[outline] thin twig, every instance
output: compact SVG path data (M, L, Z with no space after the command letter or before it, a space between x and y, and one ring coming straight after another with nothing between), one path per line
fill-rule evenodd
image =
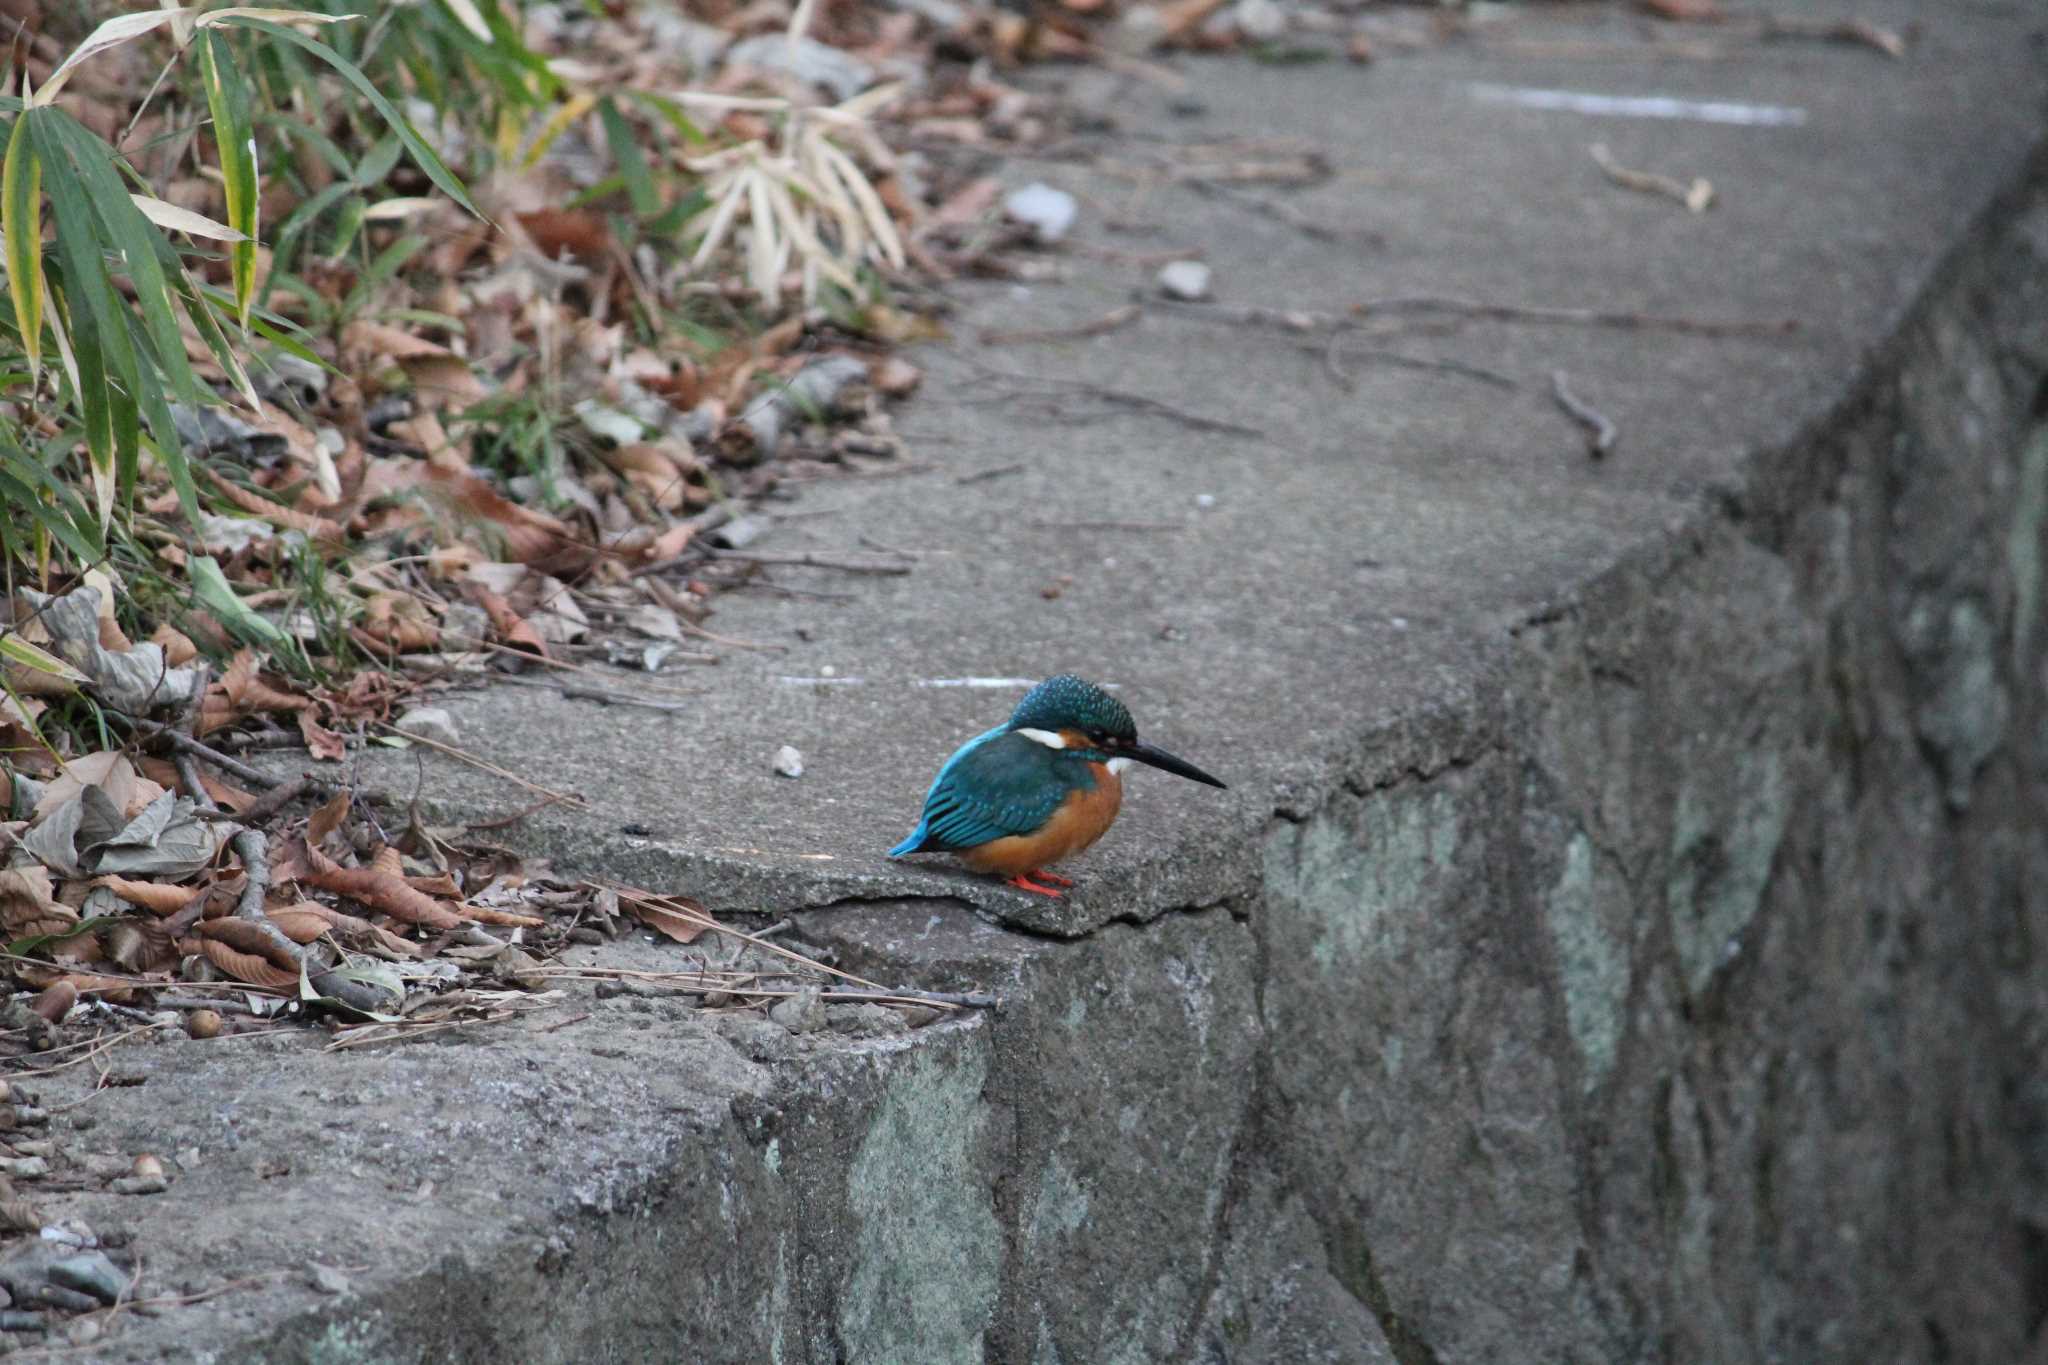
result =
M1560 370L1552 372L1552 394L1560 407L1588 432L1588 452L1594 459L1603 458L1612 451L1618 439L1618 429L1609 418L1579 398L1569 389L1565 372Z
M612 673L591 666L549 656L535 655L529 651L516 649L490 641L476 641L477 648L501 654L527 663L554 670L586 674L602 678L613 677ZM706 654L672 654L668 657L687 662L717 663L717 656ZM701 695L701 691L696 689L652 688L653 691L677 697L690 697Z
M794 554L765 554L747 551L711 549L708 556L718 560L764 565L811 567L883 575L906 575L912 572L911 565L837 558L810 553Z
M1122 306L1088 322L1058 328L1004 330L988 329L980 332L979 341L984 345L1051 343L1091 338L1111 333L1138 319L1142 314L1142 306L1134 303Z
M376 722L378 727L413 743L421 744L479 769L500 777L530 791L555 798L563 803L582 810L591 810L589 803L579 796L554 790L533 782L454 746L416 734L409 734L388 723Z
M468 832L491 831L509 827L550 806L559 802L559 797L545 797L510 815L491 820L464 823L463 828Z
M818 962L760 937L723 924L703 912L673 898L656 895L620 883L592 880L585 884L614 892L623 901L628 899L647 902L662 910L699 924L704 928L751 943L769 953L873 990L884 990L879 984Z
M609 705L630 705L663 712L679 712L697 709L688 703L661 701L596 687L566 682L507 675L496 680L497 682L554 691L566 698L590 700Z
M123 713L107 712L131 723L150 741L163 743L203 760L240 781L268 792L285 781L265 773L211 747L172 727Z
M1786 318L1771 320L1717 320L1619 310L1493 304L1448 296L1418 295L1385 297L1354 304L1351 311L1359 318L1404 314L1433 314L1469 317L1493 321L1592 326L1634 330L1656 330L1708 336L1756 336L1789 334L1799 329L1798 319Z
M1016 462L977 471L959 476L954 481L956 485L963 486L995 479L1021 472L1027 467L1023 462Z
M1193 430L1264 440L1264 431L1244 425L1191 413L1151 397L1080 380L1053 379L1015 373L979 364L970 360L969 364L985 377L1014 383L1040 386L1042 392L998 395L992 401L1004 401L1066 393L1083 395L1112 406L1124 407L1142 414L1167 419ZM1069 414L1064 421L1080 420Z
M123 1042L149 1032L160 1026L151 1024L128 1029L103 1040L95 1040L96 1045L78 1056L52 1066L31 1070L5 1072L5 1078L9 1080L27 1079L54 1074L78 1065L93 1058Z
M858 990L838 989L821 992L822 998L863 1001L891 1000L956 1008L979 1009L991 1009L1000 1007L1001 999L992 993L978 992L955 993L927 991L907 988L875 992Z
M1033 519L1028 524L1034 528L1068 530L1137 532L1180 532L1188 529L1187 523L1178 522L1123 520L1075 520Z
M1216 198L1264 214L1314 240L1335 244L1377 248L1385 245L1385 235L1370 229L1341 227L1319 221L1281 199L1246 191L1238 185L1214 180L1186 179L1179 182L1205 197Z
M1454 360L1411 356L1382 348L1374 348L1353 352L1343 349L1349 334L1345 329L1332 329L1326 342L1319 347L1305 342L1302 349L1319 352L1326 370L1334 382L1348 391L1355 387L1355 380L1342 362L1352 354L1368 362L1421 371L1441 373L1471 379L1499 388L1512 391L1520 387L1511 377L1491 369Z
M1588 150L1591 157L1611 182L1625 188L1668 198L1682 204L1692 213L1703 213L1712 203L1716 194L1711 182L1700 176L1687 182L1665 175L1635 170L1620 165L1604 143L1593 143Z
M1763 21L1759 36L1765 40L1784 38L1804 38L1855 43L1871 47L1894 59L1904 59L1907 44L1899 33L1861 19L1837 20L1801 17L1767 16Z

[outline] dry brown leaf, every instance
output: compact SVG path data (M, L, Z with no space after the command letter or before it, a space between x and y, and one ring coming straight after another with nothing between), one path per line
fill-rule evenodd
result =
M374 852L369 866L371 870L379 874L408 881L403 871L403 857L395 845L383 844ZM430 890L424 894L433 894Z
M0 870L0 927L8 939L67 931L78 923L78 912L54 898L50 872L38 865Z
M79 993L77 986L67 979L61 978L45 988L32 1003L30 1007L35 1013L52 1024L60 1023L77 1003Z
M450 873L443 872L428 876L404 876L406 883L425 894L451 900L462 900L463 892ZM379 870L399 871L398 861L395 857L388 866L385 862L384 854L381 852L373 863Z
M352 321L344 330L342 338L344 350L362 356L397 361L418 357L450 354L447 348L404 329L366 320Z
M489 397L489 390L462 357L445 353L404 358L399 362L413 385L416 400L425 411L465 410Z
M59 806L77 797L84 786L97 786L125 815L137 812L162 793L163 788L139 775L126 755L118 751L101 751L68 760L59 775L48 784L34 808L34 818L42 819Z
M310 815L306 835L307 843L317 846L346 819L352 804L352 794L347 788L339 791Z
M1718 0L1639 0L1639 7L1662 18L1684 22L1719 22L1725 17Z
M289 507L261 495L208 470L209 474L217 488L240 508L281 528L299 531L315 540L338 542L346 538L343 528L330 519Z
M385 650L412 651L433 649L439 645L439 630L429 618L426 605L410 594L382 590L372 595L365 605L365 613L359 629Z
M300 710L297 717L302 736L312 757L324 761L339 761L346 757L346 745L341 736L319 724L310 710Z
M565 252L587 263L603 260L611 251L612 238L604 219L600 214L586 210L545 208L515 215L517 221L543 256L555 259Z
M347 896L375 909L405 921L437 929L456 928L462 923L460 917L438 902L407 885L402 878L370 868L343 868L310 844L304 848L305 870L299 880L313 886Z
M508 927L538 928L545 925L547 921L543 917L493 908L463 904L456 907L457 911L466 918L475 922Z
M479 605L486 611L501 642L511 648L531 653L543 658L549 657L545 642L532 625L518 615L507 599L479 586L472 586L472 594Z
M1001 194L1002 183L994 177L983 177L970 182L950 196L933 211L927 222L939 226L966 226L979 219L992 208Z
M914 391L922 379L923 373L919 368L896 356L887 356L876 361L870 365L870 383L877 392L889 397L903 397Z
M645 925L681 944L691 943L711 926L711 918L698 903L688 898L673 896L665 898L687 908L690 913L666 907L638 897L627 899L622 897L622 905Z
M300 976L296 969L287 971L275 965L261 955L240 951L219 940L207 938L199 944L203 955L223 972L247 984L271 990L290 990L297 986Z
M680 555L693 539L698 529L696 524L686 521L675 524L655 538L645 547L640 557L647 562L656 563L675 558Z
M445 470L461 473L467 469L466 456L455 446L433 410L421 409L408 418L393 422L387 430L391 438L409 442L425 452L428 464L420 466L418 461L406 462L422 471Z
M257 796L220 780L201 768L199 774L200 782L206 793L217 805L231 813L239 813L255 803Z
M217 966L242 980L275 988L296 985L300 972L298 961L261 926L239 918L228 917L201 921L196 927L202 942L202 950Z
M96 878L92 885L109 889L122 900L161 916L172 915L185 908L202 894L203 888L173 886L161 883L138 881L112 875Z
M603 457L609 465L635 487L639 489L663 512L675 512L684 505L688 475L700 468L694 456L685 449L677 450L663 444L644 443L622 446L605 453Z
M568 526L559 519L508 500L481 479L465 471L429 465L419 469L424 481L419 486L437 498L451 514L485 524L488 530L503 540L506 558L555 572L587 566L596 555L595 548L580 542Z
M201 736L251 714L274 711L303 711L315 704L310 698L281 691L262 681L258 673L258 659L254 650L245 648L236 653L229 667L208 690L195 726L196 733Z
M304 902L299 904L281 909L268 910L266 914L271 922L292 941L302 945L316 940L329 931L332 926L327 917L310 908L314 903Z
M418 957L421 947L362 918L346 914L314 901L302 900L268 912L274 918L284 914L316 916L339 938L360 943L367 942L382 950L397 956Z

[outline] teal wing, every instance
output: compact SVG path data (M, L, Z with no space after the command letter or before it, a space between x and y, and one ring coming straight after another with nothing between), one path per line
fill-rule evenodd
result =
M1060 762L1052 750L1020 734L998 729L975 739L951 757L929 789L919 826L889 854L897 858L915 852L959 850L974 847L1003 837L1031 833L1044 825L1077 783L1093 785L1083 765Z

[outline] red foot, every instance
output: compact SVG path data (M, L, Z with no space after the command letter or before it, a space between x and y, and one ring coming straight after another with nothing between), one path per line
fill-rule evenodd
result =
M1065 888L1071 887L1075 884L1073 880L1043 869L1038 869L1026 874L1035 880Z
M1072 884L1063 878L1054 878L1042 872L1027 872L1007 879L1005 884L1026 891L1054 898L1061 898L1062 892L1054 886L1042 885L1032 879L1036 877L1045 877L1047 881L1057 880L1067 885Z

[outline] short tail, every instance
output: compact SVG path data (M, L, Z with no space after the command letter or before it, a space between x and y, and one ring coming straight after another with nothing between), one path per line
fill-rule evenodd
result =
M889 851L887 857L894 859L899 859L907 855L922 851L929 835L925 823L921 821L907 838Z

